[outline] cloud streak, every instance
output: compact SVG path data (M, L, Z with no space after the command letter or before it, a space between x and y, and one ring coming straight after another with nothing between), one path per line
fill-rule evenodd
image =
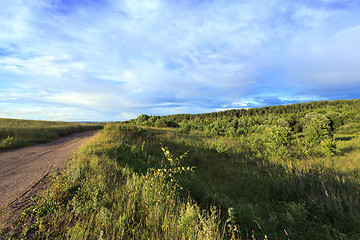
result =
M58 111L63 111L62 119L73 120L124 120L142 113L155 114L193 113L214 111L226 108L259 106L308 100L345 98L355 98L359 96L360 83L359 60L360 30L359 4L355 1L319 0L315 1L303 0L295 3L281 0L265 1L119 1L104 0L82 1L61 0L10 1L0 0L0 94L0 106L7 117L50 119L61 118L50 111L56 105ZM17 111L11 111L11 106L16 106Z

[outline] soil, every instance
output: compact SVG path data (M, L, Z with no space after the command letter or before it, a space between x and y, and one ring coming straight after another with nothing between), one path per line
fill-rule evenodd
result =
M91 139L95 132L89 131L90 132L75 133L52 142L29 147L20 148L6 151L0 153L0 230L10 227L21 215L23 211L29 207L32 203L31 199L43 192L50 186L50 178L49 173L53 171L58 171L65 166L66 160L68 160L74 151Z

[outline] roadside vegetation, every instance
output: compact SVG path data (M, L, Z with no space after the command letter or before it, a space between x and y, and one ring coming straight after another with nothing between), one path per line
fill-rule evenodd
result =
M18 225L19 229L14 229L13 237L9 232L9 238L58 239L221 239L221 233L219 229L220 216L215 207L211 207L208 212L203 210L190 198L180 196L178 191L180 187L175 178L178 174L192 174L192 168L181 168L179 164L184 157L179 156L174 158L164 149L163 154L159 157L151 155L144 149L145 144L142 138L144 131L136 127L126 126L119 124L108 124L92 141L75 154L66 171L55 178L52 188L43 196L37 199L37 204L24 212L23 217Z
M7 119L0 119L0 151L6 149L25 146L33 145L39 143L43 143L51 141L63 136L73 133L77 132L102 129L102 125L98 124L88 123L64 122L56 121L43 121L29 120Z
M44 196L38 198L36 204L25 212L13 236L41 239L255 239L289 239L293 240L312 239L360 239L360 100L343 100L305 103L245 110L235 110L206 114L190 115L148 116L144 114L131 121L107 124L95 139L75 154L66 171L55 178L53 186Z

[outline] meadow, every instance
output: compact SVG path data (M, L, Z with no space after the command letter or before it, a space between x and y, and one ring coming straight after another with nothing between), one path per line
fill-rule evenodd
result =
M178 191L180 187L173 175L185 171L191 172L191 170L182 170L175 164L171 164L169 158L160 158L147 154L142 147L143 142L138 140L138 144L130 144L125 141L129 133L135 140L142 131L135 127L121 126L122 132L116 124L108 124L92 141L75 153L66 170L62 173L54 177L54 182L51 189L43 196L36 199L36 204L25 211L21 219L12 232L7 233L6 237L10 239L26 238L35 239L221 239L222 234L219 228L220 224L220 215L216 208L212 207L209 212L202 210L192 199L181 197ZM151 165L160 166L152 169Z
M347 101L315 102L295 105L279 106L248 110L241 110L197 115L141 116L131 121L107 124L94 140L77 152L64 173L54 176L54 186L43 196L38 198L35 205L27 210L12 234L16 237L32 237L40 239L254 239L360 239L360 100Z
M69 135L69 134L77 132L102 129L102 125L98 124L69 122L51 121L22 120L19 119L0 119L0 151L6 149L25 146L33 145L39 143L43 143L51 141L63 136Z

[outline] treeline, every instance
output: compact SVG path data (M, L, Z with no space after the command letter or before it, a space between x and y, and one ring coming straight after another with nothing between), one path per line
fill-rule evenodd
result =
M341 100L313 102L248 109L235 109L219 112L192 115L188 114L183 114L163 116L149 116L145 114L140 115L138 118L128 121L128 123L153 127L165 127L178 128L184 132L194 131L211 136L223 136L235 138L245 138L249 141L257 144L262 143L264 151L268 151L282 156L287 155L291 152L296 153L293 157L298 157L312 155L320 155L333 156L337 151L334 136L335 133L344 134L355 134L360 132L360 99L356 100Z
M207 125L212 122L222 120L228 121L235 120L249 120L251 125L268 123L267 120L271 120L283 118L290 124L290 127L298 133L302 129L295 125L301 121L299 120L307 114L307 113L316 112L320 114L335 113L341 114L341 117L349 122L358 122L360 119L360 99L355 100L340 100L311 102L286 105L270 106L258 108L244 109L234 109L223 111L200 114L181 114L162 116L149 116L145 114L140 115L137 119L130 120L129 123L141 124L142 125L158 127L180 127L186 123L190 125L192 129L204 130L204 124ZM245 127L249 127L247 123Z
M254 117L260 115L267 115L271 114L280 115L310 111L317 109L321 109L325 110L329 108L335 111L340 111L338 110L343 109L347 111L360 108L360 99L355 100L344 100L322 101L317 101L302 103L291 104L287 105L267 106L258 108L242 109L234 109L223 111L209 113L199 114L183 114L171 115L165 116L173 119L174 121L191 120L198 118L204 119L208 118L229 117L233 118L250 117ZM348 113L350 116L354 113L350 112Z

